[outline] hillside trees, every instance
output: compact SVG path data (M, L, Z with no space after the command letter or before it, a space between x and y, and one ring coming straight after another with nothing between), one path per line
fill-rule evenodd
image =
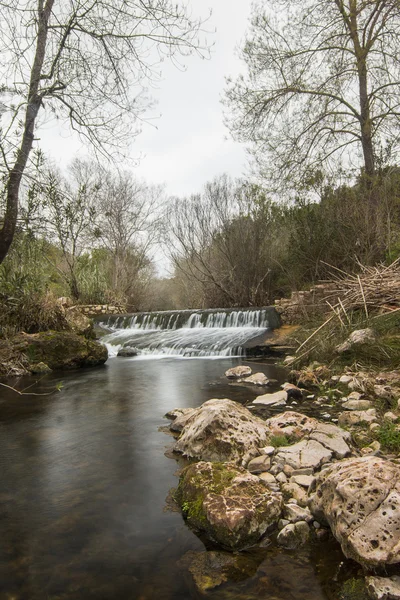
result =
M400 30L400 6L397 0L267 0L254 6L251 28L242 52L248 73L229 83L226 100L231 112L227 119L234 138L250 143L259 172L281 189L286 186L295 187L307 176L322 168L338 173L338 168L362 168L366 176L366 187L371 188L377 167L398 156L400 115L400 55L398 49Z
M145 94L146 83L159 77L158 69L162 60L193 52L203 53L204 47L198 37L202 22L190 17L186 8L166 0L25 0L7 0L0 3L0 17L2 24L0 39L0 66L1 94L0 167L6 190L6 206L0 231L0 263L4 260L13 239L17 223L21 182L27 169L41 119L52 117L67 124L100 152L114 154L127 144L138 131L138 124L149 101Z

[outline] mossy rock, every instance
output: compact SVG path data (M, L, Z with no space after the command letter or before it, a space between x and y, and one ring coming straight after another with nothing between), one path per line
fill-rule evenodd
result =
M223 463L200 462L187 467L181 474L180 481L176 495L176 499L182 510L184 516L190 526L207 534L213 541L230 550L239 549L250 546L257 542L270 526L275 524L279 520L283 505L282 495L271 492L261 480L244 469L231 464Z
M108 353L105 346L93 340L89 340L84 337L72 332L64 332L48 331L35 334L28 334L22 333L12 338L11 343L14 353L25 357L30 365L36 365L39 363L45 363L51 370L75 368L89 366L96 366L104 363L108 357Z

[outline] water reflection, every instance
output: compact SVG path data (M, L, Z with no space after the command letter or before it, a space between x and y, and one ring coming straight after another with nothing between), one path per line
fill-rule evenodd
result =
M164 413L176 406L195 406L212 397L227 397L251 401L255 396L254 390L230 386L222 376L224 370L237 363L232 359L216 361L203 360L191 361L168 359L161 361L137 361L113 359L104 368L66 374L61 392L49 397L18 397L10 392L1 391L0 406L0 600L106 600L110 599L183 600L197 597L187 572L177 564L188 551L205 551L202 543L185 525L179 513L163 512L167 491L176 484L176 463L163 455L171 439L158 432L158 426L165 424ZM270 598L303 600L306 579L308 582L308 600L326 599L309 559L290 556L264 549L260 566L241 582L228 583L207 594L213 598ZM44 388L61 379L51 375L38 384ZM270 377L278 375L273 367L264 365L262 369Z

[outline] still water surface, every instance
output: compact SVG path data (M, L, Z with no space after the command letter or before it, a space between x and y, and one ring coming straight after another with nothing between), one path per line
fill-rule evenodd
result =
M197 406L211 397L229 397L235 400L253 400L255 391L228 384L222 373L228 368L239 363L238 359L211 360L166 358L162 360L112 359L101 368L45 377L34 391L40 391L61 380L64 386L60 392L48 397L18 396L3 389L0 393L0 600L187 600L197 597L186 568L177 563L189 551L205 551L205 546L186 526L179 513L164 510L169 489L177 484L177 463L163 455L172 439L157 429L168 423L162 416L173 407ZM288 600L332 600L337 597L335 580L343 576L343 558L337 544L326 544L303 552L278 552L271 547L251 550L245 554L249 566L242 576L207 594L209 598ZM279 379L280 373L273 366L263 365L257 369Z

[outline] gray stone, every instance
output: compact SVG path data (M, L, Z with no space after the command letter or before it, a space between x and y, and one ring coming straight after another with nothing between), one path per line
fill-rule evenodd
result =
M352 411L340 413L338 419L339 425L344 426L348 426L357 425L361 423L369 424L373 422L377 421L376 409L371 408L365 411Z
M309 527L306 522L301 521L294 524L290 524L283 528L280 532L277 537L277 543L283 547L289 549L295 549L303 545L308 541L310 533Z
M250 473L256 474L264 472L269 470L271 465L271 461L269 457L265 455L257 457L253 459L248 463L247 468Z
M266 446L262 448L259 448L261 454L265 454L265 455L269 456L273 455L275 451L275 447L273 446Z
M353 410L359 411L371 409L373 405L371 401L363 399L357 400L352 400L350 399L342 403L342 407L346 410L355 411Z
M287 519L289 522L294 523L300 521L305 521L309 522L312 521L312 516L310 511L308 507L301 507L293 503L289 503L284 506L283 513L283 518Z
M287 398L287 392L283 390L270 394L265 394L257 397L253 402L254 406L259 404L267 406L278 405L285 405Z
M239 378L249 376L252 374L252 369L248 366L241 365L239 366L230 368L225 372L225 376L228 378Z
M248 383L253 384L259 386L265 386L269 385L270 381L269 380L264 373L258 372L244 379L243 380L244 383Z
M291 480L290 481L299 485L306 488L309 488L314 479L314 476L310 475L299 475L295 476L292 476Z
M326 462L330 460L333 453L316 440L311 439L309 440L303 440L291 446L281 447L276 455L278 459L281 458L295 469L307 468L310 467L316 469Z

